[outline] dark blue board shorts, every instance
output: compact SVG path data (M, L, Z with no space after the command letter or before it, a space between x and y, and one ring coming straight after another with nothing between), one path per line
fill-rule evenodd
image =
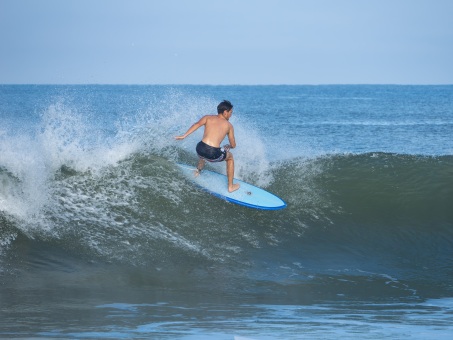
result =
M213 147L207 144L202 141L201 141L197 144L196 149L196 151L199 157L200 157L210 162L219 162L224 161L227 155L227 153L223 148L219 148Z

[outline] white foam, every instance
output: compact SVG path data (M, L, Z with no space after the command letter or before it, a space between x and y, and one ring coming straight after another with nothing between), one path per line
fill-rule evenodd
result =
M114 164L136 151L137 145L131 139L125 138L125 134L121 132L111 136L107 136L101 133L98 127L94 127L92 122L86 117L61 103L58 103L50 106L43 116L41 131L38 137L42 150L47 161L53 170L57 169L63 165L71 166L76 170L81 171L94 170L105 166Z
M250 182L252 182L259 186L265 187L272 183L273 179L271 172L271 167L266 150L265 144L257 128L242 118L238 118L235 127L235 132L238 145L234 152L236 173L238 177Z
M61 102L50 105L42 114L40 123L33 132L24 132L14 135L3 134L0 138L0 154L2 155L0 164L8 173L3 181L9 185L3 185L0 194L0 209L9 214L26 221L38 221L46 206L53 204L52 185L56 173L63 165L72 168L77 171L90 171L94 172L106 166L115 164L129 155L136 150L136 145L128 140L115 138L105 139L105 136L97 135L87 118L75 110Z

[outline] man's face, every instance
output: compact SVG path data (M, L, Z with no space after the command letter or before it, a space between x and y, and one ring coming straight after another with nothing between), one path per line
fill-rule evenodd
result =
M231 117L233 112L233 109L232 109L228 111L226 109L224 112L225 117L228 121Z

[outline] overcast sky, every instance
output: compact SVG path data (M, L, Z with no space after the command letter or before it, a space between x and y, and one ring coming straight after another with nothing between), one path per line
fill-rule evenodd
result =
M453 0L0 0L0 83L96 84L453 84Z

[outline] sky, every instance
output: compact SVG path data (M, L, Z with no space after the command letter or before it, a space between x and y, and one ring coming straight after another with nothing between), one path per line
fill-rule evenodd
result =
M453 84L453 0L0 0L0 84L210 84L215 85L300 84Z

